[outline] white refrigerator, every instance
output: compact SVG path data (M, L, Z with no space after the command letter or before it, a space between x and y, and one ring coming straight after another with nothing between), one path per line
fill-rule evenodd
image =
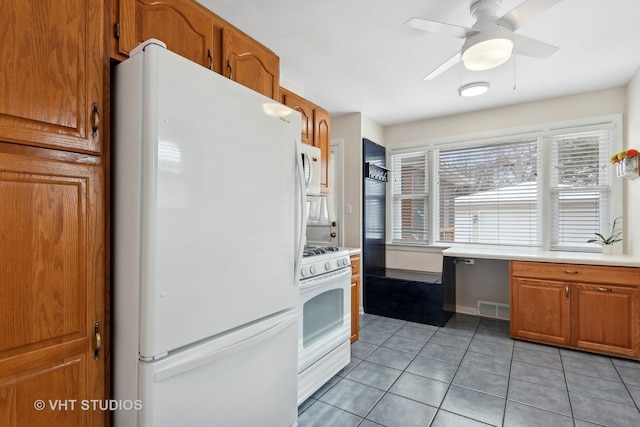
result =
M299 157L300 114L165 49L160 41L149 41L132 51L130 58L115 67L112 115L114 123L112 162L113 297L112 302L113 340L113 398L120 403L113 416L115 427L208 426L288 426L297 424L297 341L298 265L302 251L304 198Z

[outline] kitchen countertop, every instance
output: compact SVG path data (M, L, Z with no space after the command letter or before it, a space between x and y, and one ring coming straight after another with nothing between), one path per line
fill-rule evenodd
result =
M359 248L341 247L339 248L343 249L348 250L350 256L359 254L361 253L361 249Z
M507 247L500 248L490 247L452 247L442 251L442 255L451 257L488 259L518 261L528 261L566 263L617 266L640 267L640 257L636 257L628 255L605 255L598 253L572 252L552 251L543 251L535 248L527 249L518 249Z

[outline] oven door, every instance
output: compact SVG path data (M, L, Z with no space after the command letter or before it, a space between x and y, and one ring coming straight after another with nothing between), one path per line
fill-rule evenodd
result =
M300 295L299 314L300 318L298 336L298 372L302 372L306 368L317 361L344 342L350 340L351 330L351 288L351 271L348 267L337 271L302 281L300 285Z

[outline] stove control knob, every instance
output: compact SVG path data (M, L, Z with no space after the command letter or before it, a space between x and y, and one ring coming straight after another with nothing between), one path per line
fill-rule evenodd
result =
M326 271L329 271L331 269L331 265L330 262L326 262L324 266Z
M301 271L301 275L302 277L306 277L307 275L307 271L306 267L302 267Z
M310 273L312 274L316 274L316 269L314 265L313 264L310 268Z

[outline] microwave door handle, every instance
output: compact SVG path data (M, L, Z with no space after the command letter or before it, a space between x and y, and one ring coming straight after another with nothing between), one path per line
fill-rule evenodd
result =
M301 155L299 143L296 140L295 147L295 153L297 177L297 188L299 192L299 209L297 209L300 216L298 219L299 228L297 231L297 237L296 258L294 264L295 284L298 285L300 281L300 266L302 261L304 245L304 239L307 223L307 212L306 189L303 159L307 159Z
M305 187L308 186L311 180L311 165L309 157L306 153L301 153L302 165L302 170L303 168L302 174L303 180ZM309 174L307 175L306 171L309 171Z

